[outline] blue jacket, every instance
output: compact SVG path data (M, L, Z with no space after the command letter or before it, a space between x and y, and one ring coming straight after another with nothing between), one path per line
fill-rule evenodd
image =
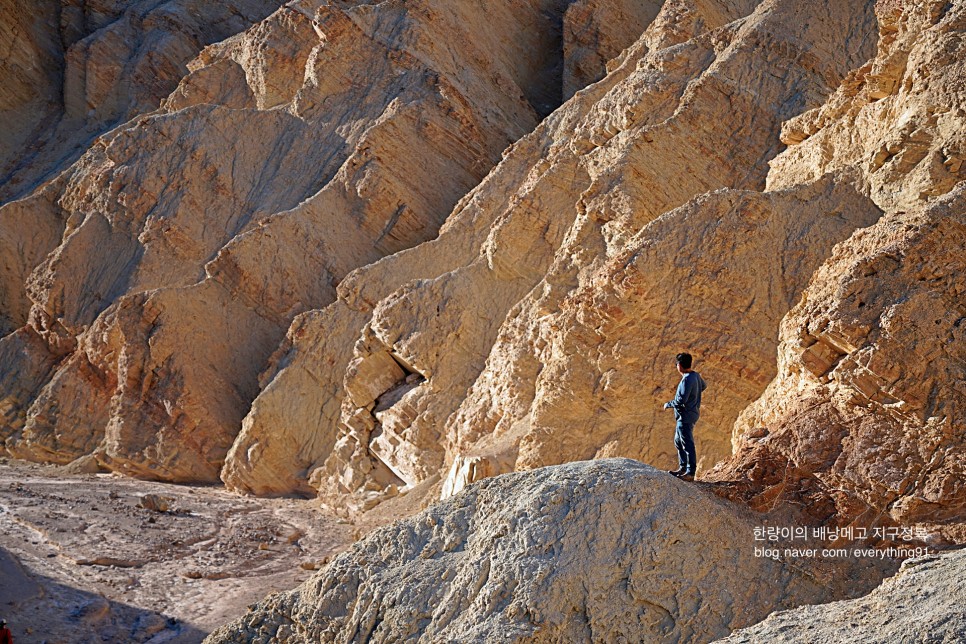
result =
M684 374L678 386L674 400L665 404L665 408L674 408L675 418L685 424L693 425L699 419L702 392L706 389L706 383L697 372L691 371Z

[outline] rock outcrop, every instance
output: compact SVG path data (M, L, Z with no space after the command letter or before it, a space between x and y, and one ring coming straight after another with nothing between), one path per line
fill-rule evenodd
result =
M155 110L188 72L187 64L204 47L242 31L278 8L282 0L237 0L215 3L192 0L108 0L99 2L6 0L0 7L0 38L5 52L0 65L0 113L6 126L0 136L0 201L27 196L37 184L77 158L97 136L139 114Z
M640 2L618 2L602 0L576 0L569 5L564 16L563 33L564 59L563 98L568 99L581 89L603 78L609 70L606 64L617 59L627 47L634 43L656 16L664 3L662 0L647 0Z
M938 540L966 543L966 453L962 410L966 404L963 291L966 192L956 157L966 131L966 94L963 90L963 33L966 28L966 7L955 3L929 2L906 6L888 2L880 6L883 35L876 58L852 75L826 105L786 124L783 135L790 143L808 136L773 160L769 186L787 186L831 170L843 171L887 213L879 222L844 241L814 276L801 301L782 322L777 377L759 401L744 411L735 426L735 456L711 478L736 482L735 495L760 508L791 502L806 507L815 520L867 526L892 523L928 525Z
M305 488L301 475L341 504L346 491L370 495L443 476L465 458L486 460L476 471L496 472L607 455L627 455L670 466L667 418L654 413L674 388L670 356L702 335L707 343L698 354L718 393L698 446L709 464L728 456L731 424L773 377L777 324L833 244L876 219L879 212L866 198L832 182L764 197L740 191L763 189L769 161L780 149L780 123L823 101L849 72L872 55L874 20L871 3L854 3L825 12L785 2L701 2L668 3L604 79L582 91L509 150L500 165L458 205L436 240L354 272L340 285L337 303L298 322L273 378L259 396L227 463L225 482L241 489L283 491ZM715 302L686 323L660 320L681 303L676 294L690 287L690 296ZM262 445L280 442L297 466L276 455L259 459ZM621 261L633 263L616 295L606 295L622 277ZM617 311L589 310L608 298ZM713 248L697 240L702 232L714 236ZM744 273L765 257L753 279ZM713 226L716 217L729 218L730 226ZM701 196L724 187L737 192Z
M490 478L416 516L370 534L297 589L268 598L243 617L211 634L206 642L404 641L546 642L569 641L630 641L705 642L757 621L779 607L827 600L842 592L866 592L877 575L876 569L842 560L832 565L785 563L754 555L752 535L757 522L745 510L716 498L712 493L641 464L621 458L565 465ZM771 591L759 592L763 582Z
M70 213L60 199L69 180L66 176L38 187L45 177L53 177L78 157L99 135L141 113L153 111L188 72L187 64L204 46L240 32L272 11L280 3L267 0L237 0L217 4L189 0L85 3L79 2L26 2L16 1L2 3L0 32L6 50L0 65L0 112L6 125L0 138L0 337L25 324L31 304L25 286L31 273L61 242Z
M464 4L440 11L431 3L341 4L308 0L289 3L244 33L206 48L189 66L191 70L158 111L136 118L100 138L79 160L28 198L8 205L14 214L1 219L5 238L22 220L37 219L43 243L19 264L3 288L23 294L4 300L4 317L17 330L0 340L2 434L7 451L19 457L65 462L94 450L102 464L134 475L172 480L217 480L224 459L259 388L258 377L295 315L333 301L335 286L350 270L433 236L460 196L480 181L508 144L526 133L559 102L561 82L560 25L564 2L507 0L485 8ZM458 58L444 43L463 42Z
M897 575L887 580L867 596L853 600L847 600L775 613L759 624L737 632L719 642L723 644L750 644L760 642L774 642L778 644L849 641L860 641L864 644L890 644L894 642L957 642L966 640L966 614L962 609L966 596L962 580L966 570L966 551L960 550L905 563Z
M915 208L947 192L966 177L966 98L961 81L966 70L962 35L966 27L966 11L960 3L932 0L914 3L887 1L877 3L881 37L875 58L853 71L823 107L805 113L783 124L782 141L791 146L773 161L767 184L772 189L811 181L827 173L846 169L858 175L864 191L884 210L893 211Z
M861 595L895 565L877 558L768 558L754 554L753 530L773 518L815 528L912 528L933 548L966 543L966 87L966 3L878 0L493 0L478 2L331 0L11 1L0 3L0 116L17 126L0 132L0 454L178 482L222 480L232 490L263 495L313 494L344 516L378 508L360 527L444 498L421 514L374 532L298 589L268 598L210 641L711 641L793 606ZM778 614L729 641L780 640L792 629L808 629L808 639L837 639L836 621L858 620L894 639L922 632L963 637L953 597L916 625L906 616L890 621L880 607L892 601L935 600L936 588L961 576L964 559L957 552L917 563L862 601ZM661 408L674 392L673 354L689 349L709 385L697 432L701 483L688 485L654 468L672 467L671 416ZM143 498L144 512L171 511L164 498Z
M736 454L712 478L738 481L742 497L754 507L767 508L786 502L801 503L816 520L870 526L892 522L904 525L925 524L954 541L963 542L966 517L966 445L962 411L966 402L966 348L964 294L966 290L966 190L962 187L925 209L891 214L841 244L814 277L802 300L781 323L780 373L759 401L745 410L736 425Z

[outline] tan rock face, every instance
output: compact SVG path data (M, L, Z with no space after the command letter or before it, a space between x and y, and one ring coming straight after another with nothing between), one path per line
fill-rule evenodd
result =
M12 0L3 3L0 9L0 40L3 44L4 54L0 67L3 89L0 93L0 116L6 125L0 135L0 182L5 183L6 176L38 128L43 129L46 121L56 114L57 90L62 82L62 48L52 16L57 16L60 3L50 0L35 2L27 0ZM20 127L9 127L14 122Z
M963 474L966 464L962 435L963 380L962 285L964 196L960 177L940 161L940 151L957 149L966 128L966 97L961 86L961 36L966 24L966 10L958 5L880 3L882 35L876 57L848 79L826 106L786 125L785 136L794 131L809 137L773 160L768 185L789 185L833 168L852 174L861 189L888 211L880 222L843 242L814 276L801 301L782 322L777 376L760 400L743 412L735 426L735 457L713 477L736 482L734 494L757 507L769 507L791 500L807 508L815 520L870 525L894 523L930 525L939 539L962 543L966 540ZM889 160L878 159L878 145L898 136L908 143ZM905 136L915 131L916 145Z
M0 113L6 126L0 134L0 297L0 335L25 324L31 304L25 288L29 275L60 244L71 209L61 201L72 172L39 187L40 183L64 170L101 134L136 115L154 110L188 71L186 63L206 45L233 35L269 14L279 3L268 0L236 0L226 3L174 0L167 2L5 2L2 7L1 42L10 43L0 65Z
M674 337L641 339L643 328L614 325L603 342L614 356L597 358L592 322L569 334L569 325L579 321L578 303L597 287L604 288L619 268L610 261L625 253L637 233L656 217L714 188L762 188L768 159L777 151L781 116L798 114L809 99L816 102L870 53L870 42L845 41L846 32L872 28L871 7L859 4L834 19L801 21L793 4L769 3L759 8L726 3L670 3L605 79L580 93L510 150L495 171L458 205L437 240L354 272L343 284L328 327L307 333L291 354L287 369L298 374L300 355L333 350L323 360L336 368L318 389L325 392L368 385L346 369L350 362L386 352L419 382L403 393L384 387L382 395L398 400L378 415L344 397L340 419L323 419L298 442L335 446L327 462L309 478L333 499L365 486L411 485L445 475L458 454L526 467L601 454L659 457L670 447L668 420L642 408L641 393L663 403L658 387L673 388L673 373L657 354ZM781 244L789 253L774 258L775 283L770 281L752 307L761 325L734 342L735 350L713 367L725 393L729 383L744 383L747 366L734 358L749 344L761 347L750 381L722 403L704 450L715 458L725 457L731 422L770 380L778 321L832 244L875 219L878 210L851 190L819 198L829 183L808 194L824 204L813 211L815 219L771 218L772 204L750 197L714 197L676 215L708 232L716 216L748 219L746 232L762 233L759 249L747 244L717 268L735 280L734 293L749 284L740 274L767 244ZM673 255L687 233L662 228L647 273ZM346 359L344 345L333 349L326 332L342 315L360 330L338 321L333 326L357 340L352 359ZM838 42L825 57L797 66L803 42ZM661 287L666 295L694 274L683 261ZM775 55L775 75L758 68L761 46L791 55ZM628 305L630 320L664 297L655 290L650 299ZM727 253L742 243L722 226L716 242ZM639 360L632 375L615 375L613 368L631 356ZM708 307L707 331L719 332L718 311ZM796 247L796 235L816 243L814 251ZM779 207L798 208L805 198L788 197ZM572 430L555 441L555 431L572 421ZM741 332L737 310L728 325ZM844 222L826 214L848 210ZM576 364L586 346L590 363ZM385 373L385 380L398 383L398 374ZM626 378L615 388L606 384L614 378ZM675 19L690 9L694 20ZM740 299L723 296L731 307ZM745 307L755 298L742 294Z
M866 592L878 573L843 560L829 565L790 565L754 555L752 536L756 522L735 506L716 499L714 495L641 464L620 458L586 463L576 463L488 479L414 517L372 533L296 590L269 597L245 616L213 633L206 642L400 641L404 640L532 642L581 641L708 641L755 622L778 607L828 600L850 587L852 593ZM766 579L775 592L758 592L761 581Z
M272 377L244 422L244 427L228 458L223 478L229 486L261 493L285 493L293 491L314 491L307 483L308 475L333 454L339 462L353 463L348 469L334 464L315 475L317 483L323 475L353 480L353 490L374 477L384 484L401 482L382 461L356 458L358 445L368 445L369 433L376 421L365 407L346 409L346 434L339 436L344 373L353 357L352 348L361 335L374 304L411 278L435 276L460 264L453 264L452 254L476 254L479 243L459 241L437 257L399 253L386 265L390 276L379 280L365 272L351 278L341 288L344 297L323 312L297 321L289 331L287 344L277 353ZM544 143L518 143L507 155L515 160L514 171L486 179L485 185L498 185L490 192L477 190L457 206L457 211L483 212L488 219L477 221L474 234L480 241L487 233L492 214L503 208L521 178L514 173L525 173L530 160L538 157ZM377 374L367 374L361 381L355 373L348 387L369 387L365 379ZM430 438L419 441L430 450L438 451L438 443L429 444ZM387 385L394 383L398 374L387 374ZM392 358L402 364L406 361L398 352ZM383 346L375 346L374 352L386 353ZM434 185L436 178L428 178L425 185ZM384 393L390 388L386 385L378 394ZM387 441L385 449L394 449ZM373 292L358 293L360 289Z
M966 193L960 187L943 200L919 212L890 214L840 245L816 275L799 303L781 323L780 373L759 401L744 411L736 426L736 456L715 476L742 480L742 495L758 508L790 500L805 501L814 518L866 525L928 523L958 542L957 526L966 515L966 450L962 420L965 372L963 291Z
M919 3L881 2L878 11L881 35L877 56L853 72L826 104L789 121L783 126L782 141L792 146L773 161L768 186L780 187L814 180L825 173L849 167L858 170L870 196L883 210L915 209L922 201L944 194L966 177L966 108L961 80L965 74L962 38L966 17L960 4L934 1Z
M0 112L9 126L0 137L0 200L27 196L39 182L63 169L86 149L98 135L135 116L156 109L187 72L186 64L205 46L235 34L267 16L281 4L278 0L233 0L222 4L195 0L82 2L78 0L28 2L13 0L2 5L5 56L0 66Z
M530 333L540 351L519 361L545 365L534 377L533 400L521 421L530 427L519 446L518 469L618 454L661 465L673 466L677 462L672 439L674 419L662 404L672 398L679 378L673 364L676 348L689 349L700 358L694 367L711 383L696 431L700 465L707 466L730 455L730 437L723 431L769 382L776 348L773 332L831 246L856 228L874 222L880 213L867 199L830 181L787 193L720 191L695 200L649 224L560 303L558 313L544 317ZM484 374L486 386L473 389L491 408L480 410L464 403L458 418L469 431L496 421L495 430L500 431L498 392L489 387L500 379L491 365Z
M618 58L624 49L632 45L657 15L663 3L657 0L647 0L643 2L609 2L598 0L577 0L569 5L564 16L563 34L564 40L564 64L563 95L566 100L581 89L603 78L609 70L607 66L608 62Z
M132 121L106 135L42 194L29 197L49 224L52 251L38 243L30 258L44 258L35 269L24 262L12 274L26 277L26 298L4 313L9 326L23 325L27 336L43 339L48 352L22 351L10 335L17 361L3 363L4 372L34 374L3 394L7 420L2 431L8 450L22 457L68 461L95 448L102 463L131 474L174 480L215 480L259 386L257 378L296 314L334 300L334 286L349 270L432 236L457 199L480 180L507 144L527 131L559 101L559 57L527 57L521 53L559 51L553 15L563 10L554 3L509 1L483 9L468 4L442 13L430 3L342 6L311 2L289 4L245 33L208 48L189 65L191 72L157 112ZM457 61L442 44L452 38L468 43ZM266 454L267 450L248 444L244 454Z

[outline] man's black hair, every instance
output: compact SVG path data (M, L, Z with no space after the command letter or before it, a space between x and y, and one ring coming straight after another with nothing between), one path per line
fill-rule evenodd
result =
M676 362L684 369L690 369L692 365L692 356L688 353L679 353L676 357Z

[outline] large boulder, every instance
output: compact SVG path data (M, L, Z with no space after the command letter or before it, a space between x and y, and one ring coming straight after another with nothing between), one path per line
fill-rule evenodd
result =
M539 642L706 642L758 621L776 609L868 592L879 571L844 560L783 562L754 555L754 530L759 520L745 509L720 500L708 491L637 462L608 458L489 478L411 518L373 532L299 588L267 598L245 616L211 634L206 642L385 642L408 641Z

